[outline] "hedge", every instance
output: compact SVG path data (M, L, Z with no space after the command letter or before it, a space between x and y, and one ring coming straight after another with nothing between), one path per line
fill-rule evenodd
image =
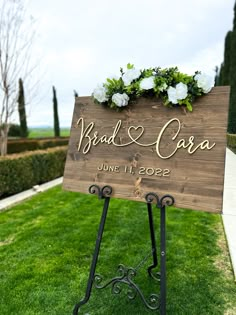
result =
M227 134L227 147L231 149L236 153L236 134Z
M59 146L63 146L68 145L69 138L67 137L63 137L65 138L61 138L41 139L26 139L12 140L8 140L7 150L8 154L18 153L28 151L38 150L50 148Z
M12 155L4 157L0 157L0 198L15 194L31 188L35 185L44 183L59 177L63 175L66 156L67 147L66 146L62 147L58 147L45 150L41 150Z

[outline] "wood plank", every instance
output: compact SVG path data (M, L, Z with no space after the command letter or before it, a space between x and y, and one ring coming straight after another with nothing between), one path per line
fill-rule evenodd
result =
M151 191L161 195L168 193L174 196L178 207L214 212L221 212L223 191L227 120L229 96L229 87L215 87L209 94L198 99L193 105L193 113L185 112L180 108L166 108L158 99L141 99L119 112L94 103L91 97L81 97L76 99L72 121L71 131L63 184L65 189L87 193L89 186L93 184L104 185L111 185L113 189L113 196L119 198L144 201L145 194Z

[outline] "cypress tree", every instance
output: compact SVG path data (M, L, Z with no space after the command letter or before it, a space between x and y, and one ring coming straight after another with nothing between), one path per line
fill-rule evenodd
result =
M74 91L74 97L77 98L79 96L77 91L75 89Z
M223 79L224 65L222 62L220 68L219 73L218 84L219 86L224 85L222 83Z
M215 86L219 86L220 84L219 79L220 81L220 70L218 66L216 66L215 69L215 74L216 72L215 77Z
M235 1L234 10L234 14L233 27L233 31L236 31L236 3Z
M28 135L28 130L26 117L25 104L24 89L23 85L23 81L20 77L19 82L19 90L17 102L18 102L18 107L19 117L20 123L21 137L26 138Z
M229 31L226 36L225 41L224 57L224 61L222 69L221 85L230 85L230 76L231 58L231 53L232 31Z
M236 134L236 3L235 1L234 10L234 15L233 30L231 36L231 47L230 52L231 56L230 73L230 83L231 87L230 98L229 115L228 126L228 132L231 133Z
M56 91L55 87L54 86L52 87L53 93L53 105L54 121L54 136L56 137L60 137L60 129L59 124L58 109L58 105Z

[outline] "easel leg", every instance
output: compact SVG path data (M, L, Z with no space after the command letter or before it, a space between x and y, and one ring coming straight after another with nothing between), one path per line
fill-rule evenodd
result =
M160 248L161 252L160 261L160 294L161 298L160 313L161 315L165 315L166 313L166 232L165 228L166 222L166 208L164 204L160 209Z
M158 265L157 254L156 244L155 233L153 218L152 208L152 204L151 203L147 203L147 205L149 221L150 232L151 240L152 249L153 263L150 267L149 265L148 271L149 275L153 278L157 280L152 273L152 269L153 269Z
M104 205L98 232L95 248L91 265L90 269L90 273L87 285L86 293L84 299L79 302L79 303L75 305L73 312L73 315L77 315L81 306L87 303L90 297L96 268L98 257L100 249L101 242L107 215L109 205L110 197L105 197Z

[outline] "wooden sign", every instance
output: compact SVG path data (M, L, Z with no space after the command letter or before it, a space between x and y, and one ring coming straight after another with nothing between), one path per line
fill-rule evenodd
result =
M159 195L170 194L175 198L177 207L214 212L222 212L222 207L227 121L229 95L229 87L215 87L208 95L200 97L193 105L193 112L186 112L180 108L165 108L160 100L141 99L119 112L94 103L91 97L81 97L76 99L73 117L67 158L64 175L64 189L87 193L89 188L93 183L101 186L108 185L112 186L114 197L139 201L145 201L144 196L149 192L155 192Z

